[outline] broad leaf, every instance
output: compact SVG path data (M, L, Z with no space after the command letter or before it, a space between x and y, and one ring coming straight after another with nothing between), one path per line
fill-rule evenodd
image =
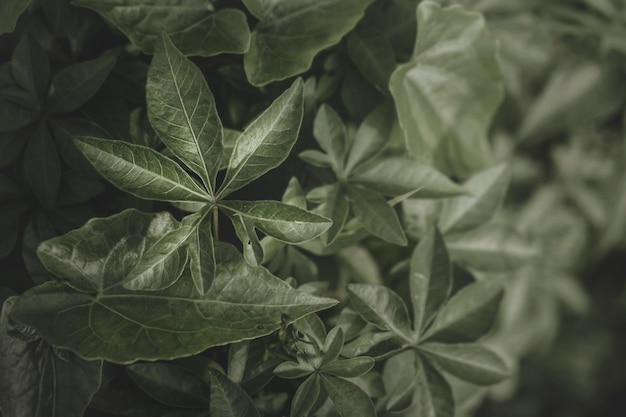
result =
M233 200L219 202L219 207L232 215L237 215L251 221L254 226L266 234L287 243L302 243L311 240L325 232L331 225L331 221L326 218L294 206L274 201L256 201L250 202Z
M211 416L230 417L239 417L243 416L250 417L259 417L259 413L255 407L251 399L241 387L216 370L210 370L210 383L211 399L209 408Z
M340 183L335 183L329 191L323 203L319 207L318 212L324 216L332 220L332 226L320 237L323 245L328 246L333 243L343 229L347 219L349 211L349 203L344 189Z
M241 11L234 9L224 9L214 12L206 0L142 0L140 4L129 0L77 0L76 5L89 8L98 12L125 34L133 44L148 54L152 54L158 40L163 32L167 33L178 49L185 55L211 56L222 53L243 53L249 48L250 34L245 15Z
M490 385L501 381L509 376L510 372L503 360L494 352L478 344L453 344L427 343L419 346L420 351L434 363L450 374L454 375L463 380L474 384L483 385Z
M354 384L341 378L322 374L321 379L323 387L332 401L341 417L375 417L376 413L371 400L367 394Z
M156 400L164 404L177 407L190 408L204 408L209 405L210 393L211 388L201 377L183 367L174 364L166 363L138 363L130 365L126 369L128 374L137 385L145 392Z
M172 220L162 214L141 214L133 209L108 218L93 219L81 228L42 244L38 252L45 266L61 279L32 288L19 298L12 312L12 317L15 321L32 327L55 346L69 348L86 358L100 358L119 363L126 363L141 360L169 359L198 353L210 347L263 336L280 328L285 314L294 319L334 305L336 301L299 292L261 268L249 267L234 248L224 244L216 245L217 274L208 294L200 295L187 271L174 285L159 291L129 291L122 288L123 279L134 266L136 262L165 232L173 227Z
M299 417L308 416L313 407L316 403L320 395L321 387L320 375L316 373L307 378L298 388L293 398L290 416L293 417Z
M348 294L351 304L355 309L364 319L380 328L382 330L392 331L410 342L412 341L412 335L410 322L406 306L400 297L394 292L384 286L363 284L348 284Z
M510 171L507 164L499 164L475 175L464 184L464 188L469 192L470 196L460 196L446 202L439 221L439 225L443 233L461 231L473 228L484 223L493 217L501 205L510 181Z
M232 152L225 177L218 194L223 197L244 186L282 163L288 156L298 136L303 114L303 83L301 79L297 79L290 88L285 91L262 114L252 121L238 138Z
M116 141L87 137L80 137L74 140L77 147L102 176L122 190L141 198L164 201L181 202L208 202L209 197L203 189L177 164L172 160L150 148L121 141Z
M499 272L519 268L533 261L539 254L534 246L516 230L509 225L500 223L490 223L476 229L461 233L446 236L446 244L454 261L464 265L478 270Z
M413 327L414 331L421 332L424 326L429 323L436 311L448 298L452 285L452 269L444 241L437 228L432 228L420 241L413 253L410 262L409 283L414 322Z
M52 80L48 94L47 104L49 113L68 113L76 109L88 101L99 90L111 71L116 61L113 56L103 56L96 59L75 64L64 68L56 74Z
M502 289L499 284L487 281L479 281L464 288L454 295L440 310L432 324L423 335L422 340L428 340L457 343L474 341L482 336L490 330L496 318L502 295Z
M13 32L20 16L29 6L33 0L16 0L14 1L7 1L0 3L0 34Z
M384 198L375 192L356 186L347 186L348 197L351 202L351 207L356 217L366 230L382 239L395 244L403 246L407 244L407 240L399 220L393 208L386 202Z
M36 129L26 148L24 156L24 169L27 180L37 199L41 205L48 209L53 209L59 192L61 181L61 171L62 167L60 158L47 124L42 121Z
M51 346L40 340L28 341L10 336L9 315L18 297L14 297L7 300L4 304L0 318L0 407L4 417L48 417L53 416L82 417L92 397L100 385L102 361L85 361L66 351L61 359Z
M359 127L356 133L348 155L345 170L347 176L352 170L370 160L380 153L386 145L391 133L394 117L394 111L393 106L386 102L380 105L365 118Z
M414 192L416 197L429 198L441 198L461 195L465 193L463 189L434 168L414 160L395 157L383 159L371 164L365 169L360 171L352 177L350 181L360 183L379 192L384 195L394 196Z
M382 34L376 31L371 27L367 27L367 30L360 28L350 33L347 37L347 49L348 55L363 76L377 88L384 93L388 92L389 79L396 66L395 57L391 46Z
M355 357L355 358L335 360L322 366L320 372L343 378L355 378L364 375L372 369L375 363L374 359L367 357Z
M201 71L178 51L166 34L156 45L153 61L149 69L146 88L148 115L152 126L161 139L178 158L201 177L210 194L214 196L215 178L219 169L219 162L223 149L222 143L223 129L215 105L215 101Z
M319 109L314 120L313 129L313 134L319 145L326 153L329 157L333 167L334 171L340 175L343 169L346 151L346 134L345 127L342 120L333 108L324 103Z
M417 7L418 32L412 60L398 67L391 76L390 87L409 151L414 157L436 166L444 172L462 177L491 165L491 154L487 139L487 132L492 119L503 97L503 88L499 66L496 57L496 43L487 30L482 15L464 10L459 6L444 8L432 1L423 1Z
M454 400L450 386L444 378L426 361L418 357L416 364L418 368L416 389L414 395L412 411L416 416L441 417L454 417Z
M260 21L253 31L249 50L244 57L244 67L250 83L256 86L262 86L274 81L281 80L305 71L309 68L315 55L322 50L337 43L342 37L354 27L372 0L303 0L295 2L288 0L267 1L261 0L243 0L246 5Z

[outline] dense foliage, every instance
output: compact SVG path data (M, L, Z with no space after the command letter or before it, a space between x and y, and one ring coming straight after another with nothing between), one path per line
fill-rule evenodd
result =
M0 415L4 417L168 417L339 416L343 417L564 416L610 415L626 382L620 371L626 301L623 278L613 272L626 248L626 82L626 3L622 0L239 0L13 0L0 2Z

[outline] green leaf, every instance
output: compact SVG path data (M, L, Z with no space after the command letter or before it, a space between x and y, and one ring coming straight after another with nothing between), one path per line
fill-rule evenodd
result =
M0 318L0 408L6 417L18 416L41 417L59 416L82 417L92 397L100 385L102 361L86 361L69 352L64 352L63 357L58 356L53 348L40 340L28 341L12 337L10 333L10 314L18 297L12 297L5 301Z
M178 51L166 34L156 45L153 59L149 70L146 88L148 115L152 127L169 149L186 165L201 177L210 195L214 195L215 181L223 148L222 143L223 129L215 105L215 101L201 71Z
M461 195L465 193L463 189L434 168L414 160L404 158L394 157L380 160L371 164L365 169L360 171L352 177L351 181L362 184L379 192L384 195L396 196L416 191L414 196L425 198L442 198Z
M174 44L184 55L210 56L225 53L243 53L248 49L250 41L250 33L246 20L245 14L238 10L227 8L214 12L206 0L169 0L165 3L161 0L142 0L141 4L128 0L76 0L74 4L91 9L99 13L126 35L133 44L147 54L152 54L158 40L164 31L171 38Z
M388 354L399 351L406 345L406 340L396 335L396 333L392 331L384 332L366 333L347 343L342 351L342 356L356 356L366 354L373 357L387 356Z
M436 227L429 230L416 247L410 259L409 283L414 321L413 330L420 333L431 319L439 307L448 299L452 286L452 270L448 254L442 237Z
M349 152L345 168L346 177L356 168L372 159L382 151L391 135L391 131L395 114L393 106L386 102L380 105L369 114L359 126L356 133Z
M320 372L343 378L355 378L364 375L372 369L375 363L374 359L367 357L355 357L355 358L335 360L324 365L320 368Z
M358 284L349 284L347 288L350 301L357 312L367 321L373 324L382 330L392 331L409 342L413 340L410 322L406 306L403 301L396 293L385 287L380 285Z
M234 247L224 244L216 245L217 274L210 290L204 295L199 295L188 271L173 285L163 290L146 292L125 290L121 282L141 256L166 232L176 226L170 215L161 214L143 214L134 210L128 210L111 217L90 220L86 225L63 236L47 241L40 246L39 255L45 266L60 279L30 289L19 298L12 312L12 319L37 330L41 336L58 347L71 349L83 357L125 363L141 360L171 359L198 353L210 347L263 336L280 329L284 313L294 319L336 304L335 300L313 296L294 289L262 268L252 268L245 263Z
M335 361L341 352L344 342L344 337L343 330L339 327L334 327L328 334L322 348L323 355L321 365L323 366L331 362Z
M302 243L311 240L325 232L330 227L331 223L329 219L291 205L273 201L256 201L250 202L233 200L220 202L219 207L231 215L238 215L253 222L254 226L266 234L286 243Z
M417 351L413 350L406 350L393 356L385 361L382 373L384 385L389 397L384 408L389 411L402 411L408 409L412 402L416 388L417 380L416 357Z
M395 56L389 43L382 34L376 31L371 26L366 29L358 29L350 33L347 37L347 52L349 57L364 77L383 93L387 93L389 83L389 79L396 66Z
M2 98L0 98L0 132L9 132L26 126L35 121L39 117L39 113L31 109L28 109L20 105Z
M41 123L34 132L25 150L24 157L24 169L27 180L37 199L45 208L50 209L54 207L58 195L61 182L61 161L48 127L46 123Z
M139 145L135 145L121 141L115 141L89 137L80 137L75 139L75 144L99 173L114 185L124 191L140 198L176 202L208 202L209 196L178 164L153 149Z
M20 154L27 143L31 129L26 128L24 129L16 130L4 133L0 133L0 170L13 164Z
M305 71L309 68L315 55L322 50L337 43L347 33L351 30L362 17L365 9L372 0L304 0L296 2L285 0L272 1L254 0L244 0L244 3L260 20L252 34L250 48L244 57L244 67L250 83L256 86L262 86L274 81L281 80Z
M329 375L321 375L321 380L324 388L341 417L375 417L376 413L371 400L367 394L354 384L343 379Z
M501 285L487 281L480 281L463 288L450 299L440 310L432 324L422 336L422 340L438 341L455 343L475 341L490 330L496 318L501 299L503 295Z
M292 177L289 181L288 185L285 190L281 199L283 203L295 206L302 209L306 210L307 206L305 195L300 183L296 177Z
M453 344L428 343L420 345L419 349L427 358L447 372L465 381L479 385L490 385L499 382L508 377L510 373L504 361L495 352L477 344Z
M11 61L11 72L14 79L19 85L30 93L33 97L37 99L37 104L47 91L49 78L50 65L46 51L41 47L39 43L33 40L29 34L23 35L15 48Z
M495 272L512 270L528 264L538 257L539 253L529 241L510 225L501 223L490 223L476 229L461 233L446 236L446 244L454 261L471 268L484 271L491 271Z
M301 378L310 374L314 372L314 369L307 363L302 363L291 361L284 361L274 369L274 374L282 378L288 379L292 379Z
M282 93L263 113L250 123L237 140L230 159L225 177L218 194L223 197L244 186L282 163L288 156L298 136L303 114L303 83L301 79L297 79L288 90Z
M470 194L469 196L460 196L447 201L443 209L439 222L440 229L445 234L474 228L490 220L501 206L509 184L511 174L507 164L502 163L479 173L470 178L463 186Z
M130 365L126 369L128 374L137 385L152 398L164 404L176 407L191 408L203 408L208 407L211 389L207 383L199 376L184 367L168 363L138 363Z
M260 416L251 399L241 387L227 378L216 370L210 369L211 400L209 410L211 416L230 417L258 417Z
M348 197L351 203L351 207L356 217L366 230L382 239L394 244L403 246L407 244L407 240L397 215L392 207L386 202L384 198L375 192L356 186L348 186L347 191Z
M316 403L320 395L321 387L320 375L316 373L307 378L298 388L293 398L290 416L293 417L307 417Z
M13 32L20 16L29 6L33 0L17 0L15 1L8 1L0 3L0 34Z
M328 168L332 166L332 162L329 156L322 152L315 150L306 150L298 154L298 157L307 163L316 167L323 168Z
M416 389L412 408L413 412L420 416L439 417L454 417L454 400L450 386L444 378L426 361L418 357L417 362L418 369Z
M89 61L86 61L66 67L59 71L52 80L48 94L47 106L50 113L68 113L78 108L89 100L100 88L108 76L116 62L115 57L106 55Z
M458 6L443 8L432 1L423 1L417 7L418 32L412 60L398 67L391 76L390 86L408 149L413 156L437 167L444 172L462 177L490 166L492 158L487 139L487 132L492 119L503 97L503 88L499 66L496 57L496 42L486 29L482 15L464 10Z
M319 109L314 120L313 127L313 134L319 145L329 157L334 170L339 176L343 169L346 152L346 134L345 127L342 120L333 108L323 103Z
M250 266L259 266L263 261L264 256L263 247L262 247L257 234L253 220L238 213L233 216L232 220L237 236L243 245L244 257Z
M210 216L207 215L200 221L187 241L189 246L188 247L189 264L191 276L195 286L199 294L206 294L210 288L215 278L217 266L216 264L215 243L210 229L211 225Z
M317 211L322 215L332 220L332 225L321 237L322 244L327 247L334 242L342 230L346 222L349 211L349 203L344 189L340 183L335 183L329 191L324 202L322 204Z

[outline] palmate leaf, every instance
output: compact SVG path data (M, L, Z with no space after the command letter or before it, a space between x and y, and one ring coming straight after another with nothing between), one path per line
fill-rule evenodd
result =
M11 73L16 82L33 96L40 100L47 91L49 78L50 66L49 60L46 52L39 43L33 40L29 34L23 35L15 48L11 61Z
M224 244L216 245L217 273L211 289L204 295L199 294L188 272L170 287L157 291L130 291L123 288L123 279L147 250L166 232L176 227L170 216L162 214L143 214L135 210L127 210L109 218L93 219L81 228L42 244L38 252L43 263L59 280L32 288L17 299L11 318L17 322L34 328L45 339L56 346L73 350L82 357L124 363L140 360L170 359L197 353L209 347L264 336L280 328L284 313L294 319L334 305L335 300L313 296L294 289L262 268L252 268L245 263L234 247Z
M293 398L290 416L295 417L308 416L310 412L316 403L320 395L321 385L320 375L316 373L306 379L298 388Z
M210 376L211 402L209 409L211 416L236 417L244 416L248 417L259 417L259 413L247 393L238 385L216 370L210 369Z
M432 367L429 363L418 356L416 360L416 365L418 369L416 389L414 395L412 411L413 415L421 417L454 417L454 400L450 386L440 373Z
M220 199L237 190L279 165L287 158L298 136L303 114L303 83L302 79L297 79L290 88L283 92L264 112L248 125L242 134L238 137L231 155L225 177L218 193Z
M404 133L408 149L413 156L437 167L444 172L462 177L489 166L492 158L487 139L487 133L491 120L503 97L503 86L499 67L496 57L496 43L486 29L482 15L474 12L468 12L459 6L443 8L431 0L419 3L417 10L418 32L412 60L398 67L391 76L390 89L395 101L400 124Z
M188 245L189 267L192 279L199 294L205 294L211 286L215 277L217 268L215 250L215 243L210 229L211 225L209 216L205 216L194 229L187 241Z
M332 107L322 104L319 109L314 120L313 129L313 135L320 146L328 156L335 172L340 174L343 169L346 152L346 134L345 127L342 120Z
M151 125L164 143L179 159L200 176L210 194L214 196L215 178L219 169L219 162L223 149L222 143L223 129L215 105L215 101L201 71L176 48L167 35L163 34L156 44L153 60L149 70L146 88L148 115Z
M125 34L133 44L148 54L152 54L162 32L167 33L177 47L185 55L211 56L222 53L243 53L249 48L250 34L244 13L235 9L224 9L214 12L209 6L209 2L205 0L143 0L139 3L131 0L78 0L74 4L97 11Z
M244 57L244 66L249 82L256 86L262 86L274 81L281 80L300 73L308 69L315 55L320 51L336 43L357 24L371 0L301 0L296 2L289 0L268 1L264 0L244 0L245 5L260 20L252 34L250 48Z
M322 374L321 379L322 385L335 406L341 417L375 417L376 413L370 397L360 388L351 382L338 377Z
M117 187L126 192L145 199L178 202L208 202L209 196L177 163L156 151L150 148L125 142L101 139L90 137L79 137L74 140L77 147L100 174Z

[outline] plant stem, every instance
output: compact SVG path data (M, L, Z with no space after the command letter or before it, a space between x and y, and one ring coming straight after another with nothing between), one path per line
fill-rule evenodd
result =
M219 240L219 235L218 214L218 210L217 206L214 206L212 210L213 210L213 216L212 220L213 230L213 236L215 240Z

